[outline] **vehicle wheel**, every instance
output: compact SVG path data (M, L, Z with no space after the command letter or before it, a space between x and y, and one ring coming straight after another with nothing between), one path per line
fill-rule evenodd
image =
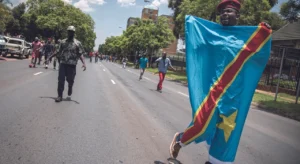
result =
M6 51L5 53L2 54L3 57L6 57L7 55Z
M22 59L23 55L21 54L19 54L19 59Z

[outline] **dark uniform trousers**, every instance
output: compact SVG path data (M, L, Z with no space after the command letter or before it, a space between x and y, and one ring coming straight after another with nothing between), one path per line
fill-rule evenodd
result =
M65 79L68 83L68 95L71 96L72 94L72 89L74 82L74 81L76 74L76 65L73 65L60 63L59 73L58 80L58 87L57 92L58 90L58 96L61 97L62 97L64 89Z

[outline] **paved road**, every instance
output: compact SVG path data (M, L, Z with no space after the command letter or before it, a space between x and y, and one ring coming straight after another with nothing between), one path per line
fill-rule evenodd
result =
M128 164L152 163L165 162L169 156L168 151L169 143L176 131L182 131L189 123L191 119L191 114L187 88L171 81L165 81L163 93L155 92L158 76L147 73L142 81L138 81L138 71L133 69L122 69L119 65L105 62L101 63L87 63L87 71L83 72L80 68L81 64L77 67L77 75L75 80L74 93L72 97L73 101L64 101L56 104L53 99L56 95L57 79L57 71L50 69L46 70L42 68L28 68L29 60L16 60L14 61L0 61L0 164L115 164L123 163ZM251 109L245 126L236 160L236 164L300 164L300 123L295 121L257 110ZM202 164L206 161L208 154L204 144L192 145L183 149L179 156L182 163L187 164Z

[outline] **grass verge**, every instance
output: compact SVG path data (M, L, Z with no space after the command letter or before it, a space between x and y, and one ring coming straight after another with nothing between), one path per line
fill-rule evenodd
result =
M255 92L253 99L254 104L258 106L260 109L276 114L286 117L296 120L300 121L300 104L296 104L293 102L287 101L279 97L275 103L274 98L273 96Z
M300 104L295 104L294 102L288 101L284 98L294 99L295 101L295 96L290 95L282 93L278 93L278 98L276 102L274 100L274 96L268 94L260 93L256 92L254 95L252 103L260 108L259 109L289 118L300 121ZM185 72L176 72L169 70L168 69L168 74L167 72L166 77L173 81L179 82L185 84L187 84L187 78ZM157 68L147 68L146 70L149 72L154 73L158 73L158 72ZM132 62L130 65L133 66Z

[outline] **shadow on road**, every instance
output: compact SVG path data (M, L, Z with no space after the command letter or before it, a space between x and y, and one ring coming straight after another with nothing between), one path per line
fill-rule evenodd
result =
M177 160L172 158L168 158L168 163L166 163L159 161L154 161L154 164L183 164L181 162Z
M68 100L64 98L63 99L62 101L69 101L77 103L75 104L80 104L78 101L74 100ZM39 98L46 98L55 100L57 98L55 97L46 97L42 96Z
M19 60L28 59L26 58L19 58L19 56L10 56L12 55L8 56L3 57L2 56L3 60L8 59L15 59Z

